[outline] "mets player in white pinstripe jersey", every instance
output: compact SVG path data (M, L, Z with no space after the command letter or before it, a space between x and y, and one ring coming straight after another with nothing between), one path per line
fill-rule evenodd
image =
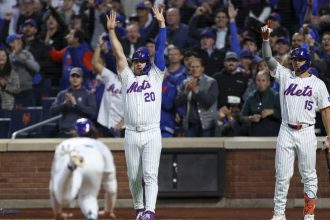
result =
M114 30L116 23L116 13L112 10L107 18L107 26L110 38L117 64L117 70L122 84L124 99L124 117L126 130L124 146L128 172L129 186L133 198L134 208L137 214L136 219L151 220L155 220L155 209L158 191L158 170L162 145L161 140L160 123L162 84L165 68L164 55L166 36L165 20L163 14L163 9L152 7L153 14L159 25L159 31L155 47L156 51L154 61L154 65L150 60L148 49L144 47L136 49L132 57L133 66L131 70L128 65L122 46L117 38ZM143 196L142 177L145 183L145 203L144 205Z
M291 51L290 56L292 63L293 71L281 65L273 58L269 42L269 35L272 25L271 21L268 21L267 25L263 26L261 29L263 39L262 50L263 57L271 70L271 75L280 83L280 98L282 118L282 123L277 141L276 150L275 166L276 170L276 179L274 201L275 204L273 220L285 220L285 209L290 180L294 172L294 166L295 154L297 157L299 170L304 186L304 200L303 219L314 219L314 214L315 202L317 195L317 188L316 159L317 141L314 127L315 121L316 109L320 109L324 126L329 137L330 131L330 101L329 94L323 81L308 72L311 62L309 51L304 48L296 48Z

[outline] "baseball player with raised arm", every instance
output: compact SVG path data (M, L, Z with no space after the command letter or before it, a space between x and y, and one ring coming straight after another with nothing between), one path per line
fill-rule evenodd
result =
M297 155L299 171L304 185L304 200L303 219L314 219L314 215L315 201L317 197L317 188L316 159L317 141L314 126L315 122L316 108L320 109L323 123L327 133L327 143L329 143L330 129L330 98L324 82L307 71L311 64L309 51L304 48L296 48L291 51L290 56L293 67L293 71L281 65L272 57L272 53L269 42L269 35L272 30L272 24L269 20L267 24L261 28L263 41L262 48L262 54L271 71L271 75L280 83L280 102L281 106L282 122L277 140L275 164L276 172L276 179L274 201L275 204L273 220L285 220L285 209L290 180L294 172L294 165L295 155Z
M100 37L99 42L95 49L93 56L92 64L94 69L97 74L97 78L105 85L105 89L102 98L97 120L102 126L106 127L113 137L120 137L120 134L123 129L124 122L123 105L122 85L117 74L106 68L104 60L101 57L101 51L109 50L107 44L111 42L103 41L104 35Z
M129 187L132 195L134 207L136 211L136 219L143 220L155 220L155 209L158 191L158 171L162 145L161 141L160 120L161 107L162 85L165 69L164 55L166 36L165 20L163 14L163 9L152 7L153 14L159 24L159 32L156 42L154 63L151 63L148 49L144 47L139 48L133 53L132 60L132 69L130 69L122 47L114 31L116 24L116 12L111 11L107 19L107 26L110 38L117 64L117 71L122 84L124 99L124 117L126 130L124 144L127 167L128 171ZM143 196L142 177L145 183L145 203L144 205Z
M114 212L114 208L116 200L117 188L116 172L112 154L105 144L95 138L95 130L92 125L91 121L85 118L81 118L77 120L75 128L80 137L72 138L66 140L59 144L56 148L52 166L50 183L49 185L51 204L53 211L55 220L64 220L73 215L62 211L62 206L67 205L74 206L77 201L81 210L87 220L97 220L99 215L112 219L116 219ZM98 212L98 208L97 197L102 183L105 193L105 199L104 210Z

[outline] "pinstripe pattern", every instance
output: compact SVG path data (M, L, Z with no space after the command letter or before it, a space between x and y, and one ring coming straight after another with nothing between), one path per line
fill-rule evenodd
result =
M278 65L276 72L274 76L280 83L280 99L281 107L282 121L287 123L294 124L300 123L315 124L315 119L316 111L317 107L321 109L329 106L329 99L328 101L329 94L323 81L313 75L309 77L305 78L296 77L293 72L286 68L280 65ZM309 104L311 105L311 109L307 110ZM288 95L283 95L286 93ZM309 92L311 94L309 97Z
M161 141L160 122L161 103L163 74L154 64L147 75L135 76L128 67L119 75L123 85L125 126L126 128L124 145L127 168L127 172L129 180L129 186L133 199L134 209L144 209L154 212L156 204L158 191L158 173L159 163L162 145ZM145 205L143 199L142 178L145 183ZM135 128L143 129L138 131Z
M287 198L287 194L289 189L290 180L294 172L294 161L297 156L299 172L302 178L302 182L304 185L304 192L310 198L316 198L318 181L315 167L316 165L316 155L317 143L314 126L306 126L306 124L315 125L315 120L316 110L330 106L329 101L329 94L323 81L312 75L305 78L296 77L294 72L278 64L276 72L272 74L280 84L280 96L282 119L282 123L277 141L275 162L276 174L276 179L274 199L275 206L274 211L274 215L284 215ZM303 129L297 130L288 127L288 124L298 124L300 123L304 125Z
M316 164L316 156L317 142L314 130L314 125L300 130L293 130L284 124L282 124L277 141L275 165L276 171L276 180L274 201L276 205L274 209L276 214L284 214L288 191L291 177L293 176L294 170L294 160L297 155L299 171L302 177L302 182L304 185L304 192L307 194L309 198L316 198L317 188L317 178L315 166Z

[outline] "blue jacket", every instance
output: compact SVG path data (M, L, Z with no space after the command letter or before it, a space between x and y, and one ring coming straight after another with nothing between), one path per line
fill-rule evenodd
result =
M161 113L161 117L160 126L162 134L162 136L165 132L173 135L174 134L175 122L175 116L176 110L175 105L175 101L177 90L176 92L176 87L172 84L166 79L163 80L162 89L162 98Z

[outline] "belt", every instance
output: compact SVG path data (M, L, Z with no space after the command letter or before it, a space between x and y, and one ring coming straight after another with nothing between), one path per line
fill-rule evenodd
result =
M301 130L299 129L306 128L314 125L312 124L287 124L289 128L296 130Z
M137 132L141 132L149 130L155 128L160 128L160 124L150 124L152 125L148 125L134 126L126 125L126 130L136 131Z

